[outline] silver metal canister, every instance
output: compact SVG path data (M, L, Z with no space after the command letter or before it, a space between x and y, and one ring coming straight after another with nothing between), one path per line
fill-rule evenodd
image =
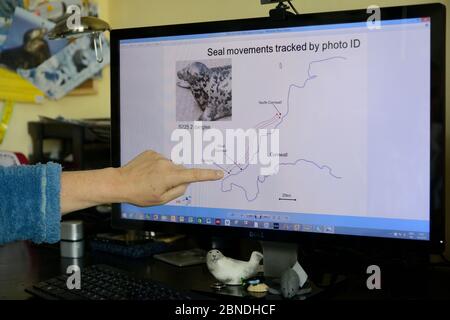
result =
M61 223L61 236L60 247L61 257L68 258L79 258L83 257L84 253L84 243L83 222L78 220L74 220L72 221L65 221Z

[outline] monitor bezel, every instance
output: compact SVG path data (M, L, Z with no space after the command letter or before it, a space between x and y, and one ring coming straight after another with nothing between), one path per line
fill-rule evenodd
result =
M444 191L445 137L445 39L446 7L442 4L430 4L381 8L381 20L388 20L427 17L431 17L431 63L433 67L431 72L431 124L437 124L440 130L433 133L434 126L430 135L431 143L437 144L439 150L430 152L430 175L435 171L437 181L431 186L430 195L430 241L348 235L271 230L224 226L214 226L178 223L121 219L121 213L120 204L113 204L112 215L112 227L120 229L129 229L148 230L172 233L195 234L201 233L217 236L228 236L287 242L295 242L323 240L349 244L356 240L361 241L368 245L384 245L416 250L422 249L431 252L442 252L445 247L445 210L444 205L445 195ZM120 40L179 35L252 30L301 26L335 24L367 21L369 15L366 9L358 10L305 14L284 20L276 20L269 18L258 18L147 27L112 30L110 42L111 48L111 118L112 167L119 167L121 163L120 158ZM432 105L433 98L437 100Z

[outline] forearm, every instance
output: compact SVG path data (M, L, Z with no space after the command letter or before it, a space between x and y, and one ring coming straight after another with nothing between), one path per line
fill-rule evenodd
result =
M110 168L97 170L73 172L61 172L61 166L54 163L49 163L45 165L19 166L0 169L0 244L21 240L31 240L38 243L46 242L53 243L60 240L60 226L61 214L107 203L121 203L125 202L144 207L164 204L182 196L185 192L189 183L218 180L223 178L223 172L215 170L187 169L176 165L159 154L152 151L146 151L135 158L126 165L120 168Z
M146 151L136 157L126 165L120 168L111 168L78 172L64 172L61 176L61 186L60 201L62 214L106 203L129 203L143 207L159 205L169 202L181 196L185 193L188 184L196 182L218 180L223 178L223 172L219 170L189 169L176 165L161 155L152 151Z
M121 184L119 170L112 168L105 169L73 172L63 172L61 176L61 192L60 201L62 214L102 204L109 203L123 202L124 200L120 190Z

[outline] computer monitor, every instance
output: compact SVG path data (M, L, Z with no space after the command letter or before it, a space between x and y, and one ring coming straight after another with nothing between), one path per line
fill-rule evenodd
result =
M145 150L152 149L189 167L223 169L225 176L221 181L192 184L184 196L162 206L142 208L127 204L114 204L113 225L120 228L201 234L228 235L278 241L297 241L320 238L381 242L441 250L444 245L444 199L445 7L439 4L381 8L381 20L374 20L373 11L362 10L300 15L283 20L261 18L116 30L111 32L111 58L113 164L120 167Z

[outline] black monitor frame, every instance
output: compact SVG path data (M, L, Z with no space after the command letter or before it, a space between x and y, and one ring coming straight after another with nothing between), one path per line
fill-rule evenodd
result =
M196 234L208 234L218 236L229 236L255 239L260 240L270 240L290 242L309 242L317 240L330 240L334 243L350 244L356 240L370 246L385 246L416 250L425 250L429 252L442 252L445 247L445 212L444 205L445 195L444 191L445 137L445 53L446 7L441 4L428 4L408 6L381 8L381 20L427 17L431 17L431 138L431 144L432 148L430 156L431 162L430 175L431 179L430 202L430 240L426 241L358 236L256 229L225 226L214 226L164 222L144 221L121 219L120 204L114 204L112 214L112 224L115 228L126 229L150 230L173 233ZM306 14L289 18L285 20L276 20L269 18L259 18L225 21L184 24L126 29L112 30L111 35L111 106L112 128L112 167L120 167L120 40L153 37L265 29L299 26L320 25L359 22L366 22L370 14L365 10L359 10Z

